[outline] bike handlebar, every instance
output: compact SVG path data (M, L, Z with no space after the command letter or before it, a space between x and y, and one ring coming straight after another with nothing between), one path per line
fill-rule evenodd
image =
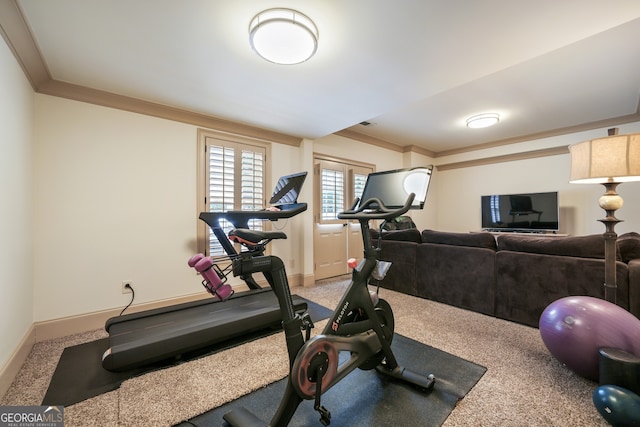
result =
M356 198L351 208L338 214L338 219L355 219L359 220L363 219L367 220L376 219L382 219L386 220L395 218L405 213L410 209L415 197L415 193L410 193L402 207L395 209L391 209L385 206L381 200L377 198L371 198L362 203L357 207L359 200L360 199Z

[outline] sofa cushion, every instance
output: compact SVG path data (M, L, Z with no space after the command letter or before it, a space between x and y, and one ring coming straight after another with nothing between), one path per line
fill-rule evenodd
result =
M406 229L400 230L383 231L382 235L382 239L384 240L405 241L417 243L421 243L421 237L420 232L416 229ZM378 239L380 234L378 230L370 230L370 234L373 239Z
M431 230L424 230L422 233L422 243L428 243L445 244L449 245L486 248L496 250L496 242L494 236L490 233L486 232L472 233L443 232Z
M560 256L569 256L585 258L604 258L604 247L605 247L603 235L598 234L583 236L543 236L527 235L506 234L498 236L497 241L498 251L509 251L533 253ZM619 250L615 256L620 260Z
M617 242L620 253L620 257L625 263L629 263L633 259L640 258L640 234L634 232L630 232L619 236Z
M547 306L559 298L575 295L582 295L604 299L605 263L604 259L589 258L572 256L558 256L536 253L526 253L502 250L497 252L495 257L496 291L496 303L495 316L531 326L537 327L542 313ZM617 280L617 304L628 310L631 290L629 284L629 268L627 264L616 262ZM554 240L553 236L547 239Z
M433 243L418 244L416 258L417 262L415 270L416 278L416 290L418 296L458 307L494 316L494 308L496 295L494 274L496 253L494 249L487 248Z

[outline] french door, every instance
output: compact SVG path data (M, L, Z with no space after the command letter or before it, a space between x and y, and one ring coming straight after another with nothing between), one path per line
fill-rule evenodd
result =
M339 213L351 207L355 197L359 197L362 193L367 175L375 169L371 165L354 164L347 161L320 158L316 158L314 163L316 210L314 214L314 258L315 272L315 280L347 274L348 270L347 262L348 258L361 258L363 248L359 223L351 221L346 221L336 218Z

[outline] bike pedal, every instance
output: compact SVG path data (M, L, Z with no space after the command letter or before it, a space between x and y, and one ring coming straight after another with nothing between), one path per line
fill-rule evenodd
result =
M324 406L322 406L316 409L320 414L320 421L324 426L328 426L330 424L331 414Z

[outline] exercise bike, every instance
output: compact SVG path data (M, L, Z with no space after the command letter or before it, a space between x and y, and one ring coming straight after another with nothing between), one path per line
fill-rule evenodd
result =
M320 414L320 422L325 426L330 424L331 412L321 404L321 395L356 369L369 370L375 369L379 373L411 384L425 391L432 390L436 377L413 372L399 365L391 348L394 330L394 319L390 305L368 287L371 277L382 278L390 264L377 261L381 249L372 246L369 228L369 220L391 220L409 211L415 195L411 193L403 206L398 209L388 209L379 198L372 198L360 203L357 198L350 209L339 214L341 220L359 220L364 246L364 258L352 271L352 280L321 334L310 338L310 330L313 326L308 316L302 316L294 311L284 265L281 259L275 256L242 256L233 260L233 274L238 275L262 272L267 278L277 297L282 317L288 353L290 370L284 394L274 416L268 424L244 408L234 409L223 416L224 420L232 426L252 427L257 426L269 426L278 427L288 425L302 400L314 400L314 409ZM265 240L279 237L265 233L243 229L232 230L234 238L250 246ZM346 360L339 358L339 352L348 352L350 356Z

